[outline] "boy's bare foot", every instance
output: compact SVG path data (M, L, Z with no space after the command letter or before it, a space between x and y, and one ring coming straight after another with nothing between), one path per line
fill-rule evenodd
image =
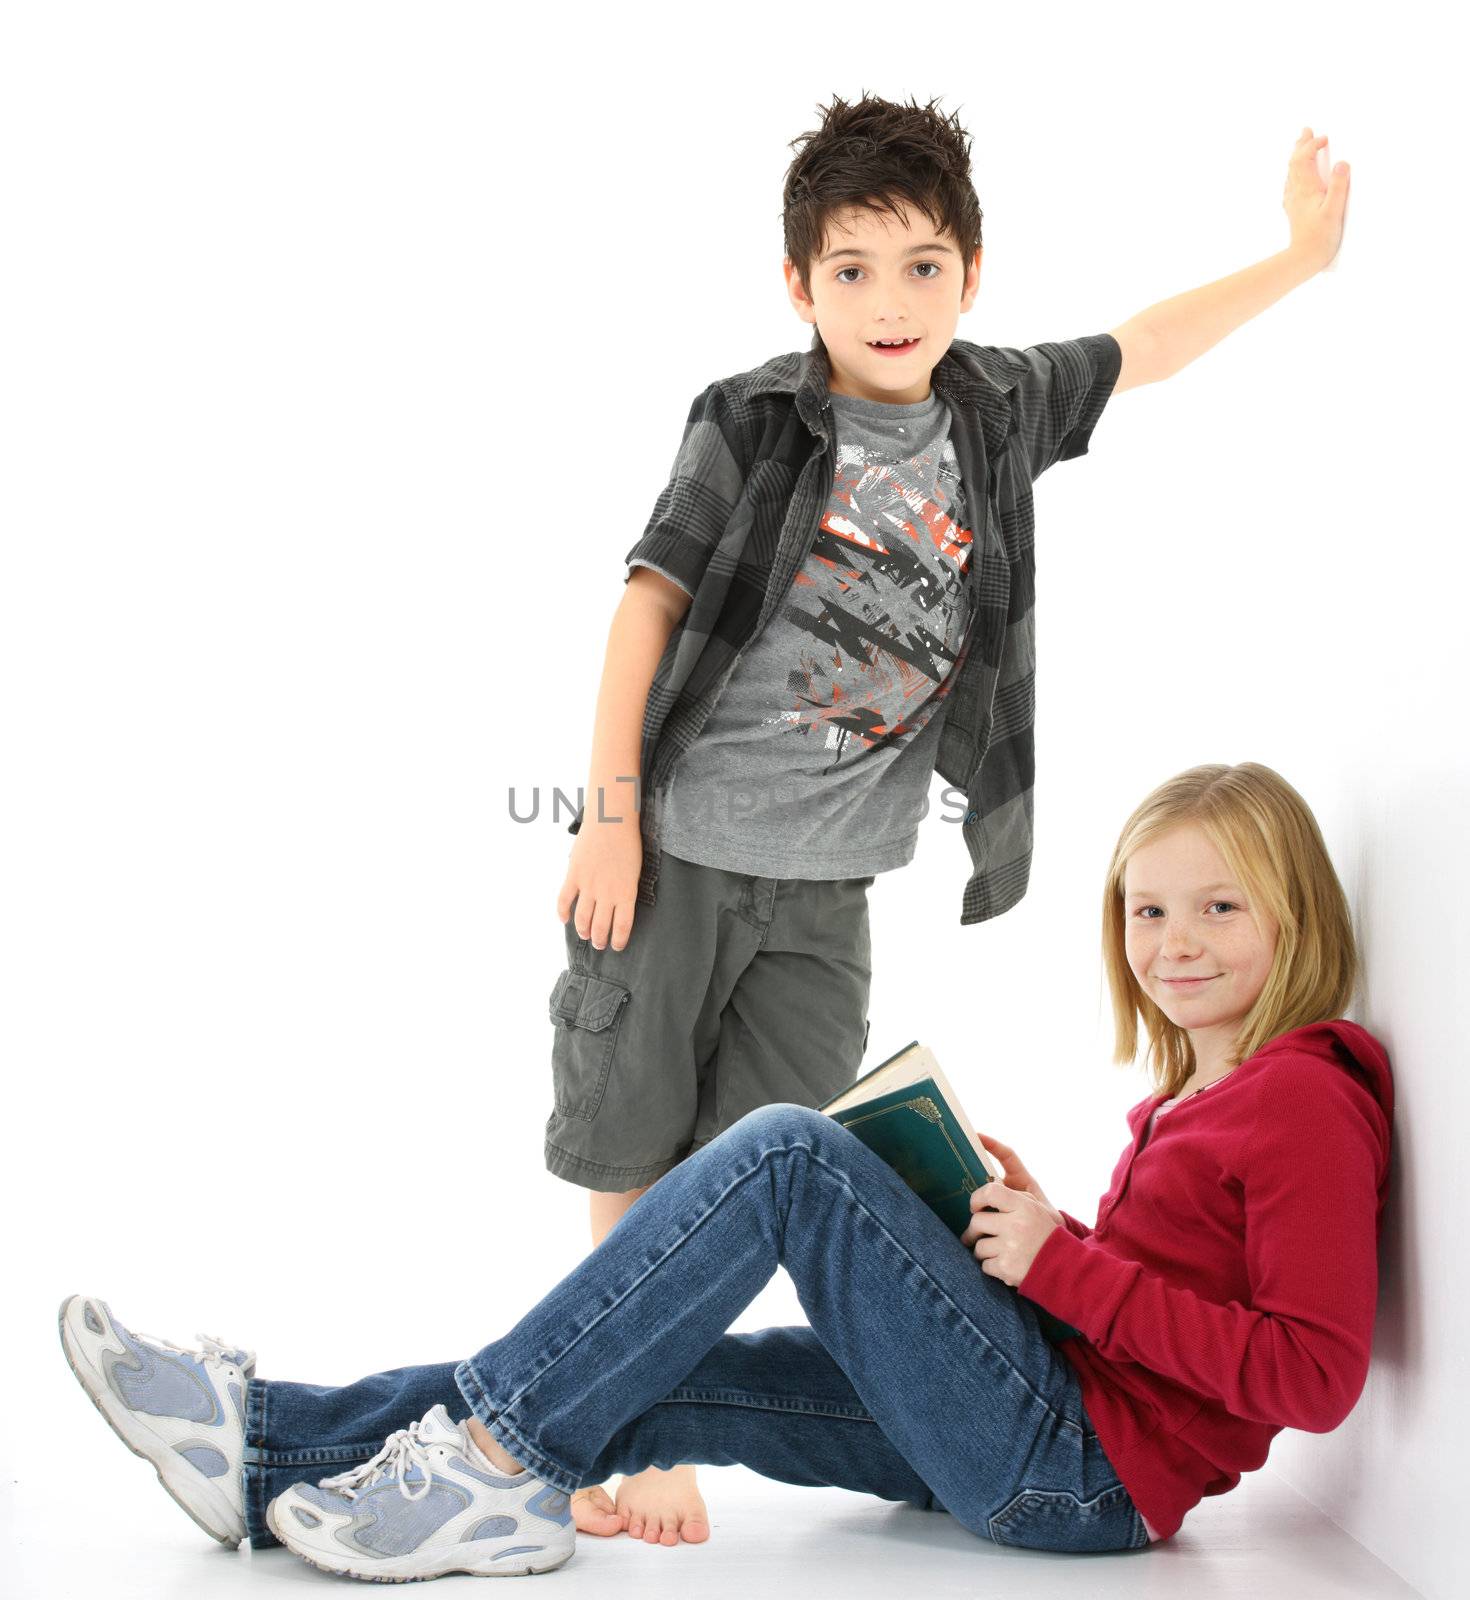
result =
M650 1468L635 1475L624 1477L617 1492L616 1505L626 1524L629 1537L672 1547L681 1541L694 1543L707 1541L710 1534L706 1505L697 1487L695 1468L691 1465L682 1465L669 1470Z
M576 1491L571 1498L571 1509L578 1532L604 1537L609 1537L625 1531L626 1519L618 1510L603 1486L591 1486Z

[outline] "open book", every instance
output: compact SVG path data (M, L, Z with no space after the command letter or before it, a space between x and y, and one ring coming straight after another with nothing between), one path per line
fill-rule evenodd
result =
M849 1088L817 1108L846 1127L894 1170L956 1236L964 1232L972 1216L970 1194L986 1182L1003 1178L996 1160L985 1150L959 1100L930 1050L915 1041L861 1077ZM1032 1304L1046 1337L1055 1344L1079 1331Z

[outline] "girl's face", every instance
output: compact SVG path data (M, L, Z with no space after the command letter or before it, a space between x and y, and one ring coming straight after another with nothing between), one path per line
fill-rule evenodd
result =
M1240 1023L1260 995L1270 972L1277 942L1277 925L1265 912L1252 906L1213 843L1197 824L1182 824L1139 847L1126 862L1123 883L1127 962L1141 988L1173 1024L1190 1033L1199 1067L1214 1065L1230 1050Z

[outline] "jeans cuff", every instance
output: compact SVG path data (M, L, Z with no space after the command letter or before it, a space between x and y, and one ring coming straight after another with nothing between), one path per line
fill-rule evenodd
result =
M466 1359L455 1368L454 1378L464 1400L474 1415L498 1442L539 1479L569 1495L582 1486L582 1478L548 1457L526 1438L506 1417L506 1413L486 1387L470 1361Z
M267 1385L262 1381L251 1379L246 1382L245 1411L244 1458L242 1470L242 1495L247 1537L252 1548L268 1548L280 1543L270 1531L265 1518L267 1473L259 1459L265 1446L267 1419Z

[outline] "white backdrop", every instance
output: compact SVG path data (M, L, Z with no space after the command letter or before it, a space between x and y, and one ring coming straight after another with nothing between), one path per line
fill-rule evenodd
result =
M263 1374L339 1382L382 1366L457 1356L497 1334L587 1249L585 1196L541 1167L566 827L511 822L507 795L584 782L595 688L623 561L665 479L691 397L712 380L808 342L781 283L780 183L794 140L833 93L938 96L970 129L986 242L980 297L958 335L1012 346L1091 333L1282 248L1284 162L1303 124L1328 132L1354 183L1342 261L1167 383L1115 397L1083 457L1039 484L1039 769L1034 883L1016 912L962 931L963 842L936 805L910 868L875 885L871 1059L921 1036L953 1073L981 1124L1018 1146L1059 1204L1091 1217L1146 1081L1108 1064L1095 928L1100 875L1121 819L1154 782L1199 760L1270 762L1314 804L1354 900L1369 959L1362 1018L1389 1042L1399 1079L1398 1168L1375 1371L1360 1409L1337 1435L1280 1439L1272 1463L1426 1594L1447 1594L1466 1405L1458 1212L1463 1198L1465 799L1460 448L1459 146L1448 134L1453 48L1421 8L1397 6L1391 35L1305 4L1217 8L957 5L742 8L742 16L643 7L545 12L508 34L487 5L11 6L0 43L4 553L0 579L0 896L9 1276L3 1482L39 1483L81 1408L50 1321L63 1293L99 1292L140 1327L183 1338L200 1326L259 1348ZM741 1325L800 1316L780 1279ZM117 1492L157 1494L141 1467Z

